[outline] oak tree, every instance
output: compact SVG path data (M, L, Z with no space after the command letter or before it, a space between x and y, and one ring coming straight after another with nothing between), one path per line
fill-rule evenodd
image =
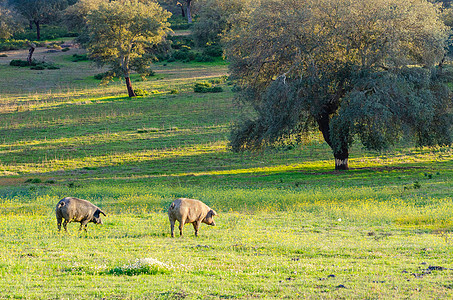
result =
M438 6L423 0L263 0L259 8L253 11L248 18L239 20L227 39L227 54L231 61L230 70L240 92L238 98L251 107L254 112L238 124L232 133L230 144L233 150L237 151L257 149L290 140L296 142L306 133L314 128L320 130L324 139L333 151L336 169L348 169L349 146L357 139L368 149L382 150L390 146L404 136L411 136L418 145L451 144L452 102L446 82L447 73L436 67L444 57L450 31L439 18Z
M248 0L199 0L198 3L199 8L197 14L198 20L194 25L192 30L195 41L198 45L205 45L208 43L219 43L223 34L227 32L232 27L232 23L236 16L244 10L249 8L252 1Z
M28 20L30 24L34 24L36 27L36 36L37 40L41 40L41 25L58 19L62 10L68 6L68 0L9 0L10 4L13 6Z
M87 49L90 57L100 65L109 65L112 73L125 79L129 97L135 97L130 78L131 71L145 72L153 59L152 51L156 46L164 41L167 34L170 30L167 21L171 14L156 3L151 1L123 0L101 3L97 9L91 11L87 16L87 41L84 45Z

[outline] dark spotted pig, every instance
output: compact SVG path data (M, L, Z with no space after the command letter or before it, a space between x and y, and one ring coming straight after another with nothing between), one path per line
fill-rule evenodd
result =
M175 221L178 220L179 224L180 235L183 236L183 228L186 223L192 223L195 231L195 236L198 236L198 230L201 223L204 223L210 225L215 226L215 221L214 223L213 217L217 215L217 213L199 200L183 198L179 198L174 201L170 206L168 212L169 219L171 227L171 236L174 237L174 231Z
M88 201L72 197L66 197L58 202L56 209L56 214L58 230L60 231L61 227L62 219L65 219L63 225L66 232L67 230L67 224L71 222L80 222L80 230L84 229L86 231L87 224L90 222L97 224L102 224L102 221L100 217L100 214L106 215L101 209Z

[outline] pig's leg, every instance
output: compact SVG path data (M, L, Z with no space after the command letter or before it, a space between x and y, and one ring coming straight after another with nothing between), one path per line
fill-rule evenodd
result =
M68 220L65 219L63 223L63 226L66 232L67 232L67 228Z
M195 221L197 222L194 222L192 223L195 231L195 236L198 236L199 227L201 222Z
M82 231L83 228L86 233L87 231L87 225L89 221L85 220L86 221L82 221L80 227L79 231Z
M175 224L175 220L170 218L171 232L171 237L174 237L174 230Z
M61 227L62 219L61 217L57 217L57 221L58 231L61 231Z
M182 216L179 226L180 234L180 236L183 236L183 229L186 219L186 217L184 216Z

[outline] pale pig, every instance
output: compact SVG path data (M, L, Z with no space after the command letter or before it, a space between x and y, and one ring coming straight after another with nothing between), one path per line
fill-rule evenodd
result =
M204 223L215 227L215 223L213 217L217 215L217 213L205 204L198 200L192 199L183 198L179 198L174 201L170 206L168 212L169 219L171 227L171 236L174 237L174 231L175 221L178 220L179 224L180 235L183 236L183 228L186 223L192 223L195 231L195 236L198 236L198 232L200 224Z

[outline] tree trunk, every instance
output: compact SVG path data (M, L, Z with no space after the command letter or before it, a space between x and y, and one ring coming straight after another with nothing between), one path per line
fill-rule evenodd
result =
M442 74L443 72L443 66L446 58L446 54L444 54L444 56L441 61L440 61L438 65L439 69L439 73Z
M337 149L333 145L330 136L330 119L329 115L325 113L326 114L321 114L317 120L318 125L320 130L323 135L325 142L330 146L333 151L334 156L335 160L335 170L349 170L348 162L349 152L347 143L343 143L341 149Z
M191 8L191 0L186 0L187 2L187 15L188 23L190 24L192 23Z
M40 21L34 21L34 22L36 26L37 39L39 42L40 38Z
M185 18L186 17L183 5L180 3L180 5L179 5L181 9L181 13L183 18Z
M344 149L334 152L335 162L335 170L348 170L349 168L348 163L348 159L349 153L347 147L344 148Z
M28 53L27 59L28 65L31 65L32 63L32 56L36 46L34 43L30 43L30 41L28 44L30 48L29 51L29 55Z
M132 98L132 97L136 97L136 95L132 87L132 86L131 82L130 77L125 77L126 84L128 92L129 97Z

